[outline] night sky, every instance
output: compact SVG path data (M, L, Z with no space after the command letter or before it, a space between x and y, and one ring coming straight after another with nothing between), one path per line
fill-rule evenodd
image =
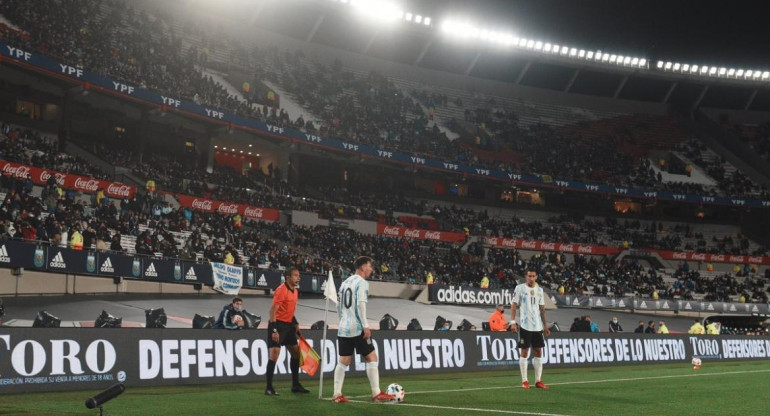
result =
M627 55L648 57L651 61L664 60L749 69L770 69L770 5L760 1L696 1L670 0L664 1L620 0L430 0L412 3L427 15L431 13L440 21L442 16L452 17L456 16L475 17L473 22L489 29L507 29L514 34L539 40L555 42L577 47Z

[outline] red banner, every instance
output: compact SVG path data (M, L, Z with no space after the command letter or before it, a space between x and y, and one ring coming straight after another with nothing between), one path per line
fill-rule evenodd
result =
M512 248L525 250L573 253L591 255L612 255L620 253L621 248L617 247L598 246L578 244L557 243L497 237L484 237L485 244L489 246L501 248Z
M181 194L174 194L181 206L207 212L217 212L221 214L230 215L238 214L247 219L254 219L276 221L280 220L280 211L275 209L262 208L241 204L212 200L201 197L192 196Z
M614 255L620 253L623 249L619 247L598 246L577 244L558 243L497 237L484 237L484 244L491 247L539 251L561 252L591 255ZM760 256L715 254L684 252L645 249L641 251L649 253L656 253L665 260L681 260L718 263L747 264L755 264L770 265L770 257Z
M655 250L644 250L651 252L657 252L663 259L670 260L682 260L713 263L751 264L770 265L770 257L761 256L739 255L717 254L698 253Z
M136 194L136 187L121 183L101 180L89 177L66 173L0 160L0 171L3 175L10 176L14 178L25 179L29 177L33 183L40 185L45 185L51 176L55 177L56 181L61 187L65 189L81 191L85 193L93 193L100 189L104 189L105 195L118 199L131 198Z
M464 233L462 233L417 229L398 226L393 226L382 224L377 224L377 233L380 235L428 240L433 240L445 242L463 242L467 239Z

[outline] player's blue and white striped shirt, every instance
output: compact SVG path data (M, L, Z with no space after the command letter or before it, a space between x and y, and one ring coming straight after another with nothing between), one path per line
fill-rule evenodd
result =
M520 327L529 331L533 332L544 331L544 326L541 317L540 306L545 305L543 289L538 284L534 287L529 287L525 282L516 286L512 303L517 304L519 318L517 322Z
M348 277L340 286L338 293L338 308L339 320L338 337L352 338L362 334L366 322L366 317L359 316L358 302L367 302L368 298L369 283L359 275L354 274Z

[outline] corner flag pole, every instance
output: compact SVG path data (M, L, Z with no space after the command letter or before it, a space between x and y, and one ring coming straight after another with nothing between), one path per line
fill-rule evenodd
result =
M324 366L326 358L325 349L325 344L327 337L327 329L328 325L327 322L329 301L332 300L336 304L338 303L336 287L335 286L331 270L329 270L328 277L324 291L324 295L326 299L325 306L323 333L322 342L319 348L321 356L321 371L319 379L319 393L318 398L322 400L324 372Z

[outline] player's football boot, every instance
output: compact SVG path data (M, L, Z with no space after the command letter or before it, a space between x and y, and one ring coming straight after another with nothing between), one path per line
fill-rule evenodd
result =
M349 401L345 396L341 395L333 398L332 397L332 402L337 403L348 403Z
M546 389L550 388L541 381L537 381L535 384L535 388Z
M377 402L389 402L395 399L395 396L381 392L380 393L372 397L372 401Z
M526 381L523 381L521 387L524 389L530 389L530 385L528 381L524 380Z

